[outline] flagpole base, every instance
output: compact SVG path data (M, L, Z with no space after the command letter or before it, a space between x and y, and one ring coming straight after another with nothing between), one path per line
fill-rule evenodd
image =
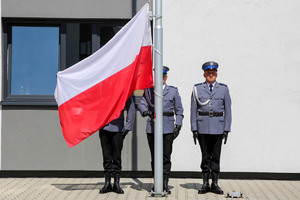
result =
M167 193L165 192L155 192L151 191L150 194L151 197L166 197L167 195Z

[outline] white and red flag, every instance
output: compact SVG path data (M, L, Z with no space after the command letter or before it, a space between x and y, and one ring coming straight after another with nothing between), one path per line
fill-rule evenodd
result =
M61 127L65 139L69 147L73 147L113 120L119 117L124 107L127 100L135 90L148 88L153 86L152 65L151 31L150 26L148 10L148 5L146 4L108 43L92 55L63 71L58 72L57 77L57 84L55 92L55 96L58 106Z

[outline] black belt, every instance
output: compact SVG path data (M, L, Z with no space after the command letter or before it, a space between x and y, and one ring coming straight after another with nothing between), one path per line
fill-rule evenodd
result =
M198 115L201 116L207 116L211 117L218 116L224 116L224 112L215 112L212 111L208 112L198 112Z
M163 112L163 116L174 116L174 112Z

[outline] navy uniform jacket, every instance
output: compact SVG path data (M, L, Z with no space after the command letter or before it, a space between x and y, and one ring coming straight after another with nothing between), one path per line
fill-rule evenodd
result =
M211 94L208 85L205 81L205 83L200 83L195 85L194 88L196 88L196 92L193 91L191 99L191 132L196 131L200 134L216 134L214 135L222 134L226 131L230 132L231 128L231 122L232 118L231 113L231 99L229 94L229 90L227 85L220 83L216 82ZM197 112L210 112L208 111L219 112L224 112L224 116L216 116L212 117L208 116L199 116Z
M174 127L174 123L177 125L182 126L183 114L183 109L180 95L177 88L172 86L165 85L165 87L163 91L163 112L166 113L174 112L175 116L176 114L176 120L173 114L173 116L163 116L163 132L164 134L173 133ZM149 94L151 105L149 105L144 94L139 105L138 106L139 109L141 114L145 111L150 110L148 111L152 111L154 114L154 88L150 88L150 89L145 90ZM147 123L146 132L149 133L154 133L154 121L153 119L152 121L150 117L147 119Z
M124 127L124 109L122 112L119 118L116 119L109 123L101 129L108 131L113 132L123 132L124 130L124 129L132 131L135 119L135 113L136 115L135 108L135 107L132 96L127 100L127 101L125 106L127 110L127 114L125 128Z

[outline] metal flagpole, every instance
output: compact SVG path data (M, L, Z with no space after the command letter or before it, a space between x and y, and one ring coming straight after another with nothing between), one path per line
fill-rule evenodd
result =
M154 169L154 192L151 196L164 196L163 189L163 94L162 96L163 90L163 53L162 55L163 49L163 38L162 15L162 0L155 0L155 16L154 39L154 57L155 63L154 61L155 67L155 111L156 115L155 122L155 141L154 146L155 150L154 155L154 160L155 164Z

